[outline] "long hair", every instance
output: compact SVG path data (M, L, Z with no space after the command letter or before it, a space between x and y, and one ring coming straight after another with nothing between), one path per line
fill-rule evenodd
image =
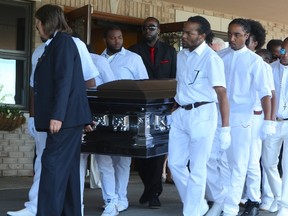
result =
M71 29L68 25L65 19L65 17L62 8L56 5L48 4L47 4L38 9L35 14L35 18L36 18L41 21L42 25L43 25L44 33L50 37L51 39L56 31L66 32L70 34L72 34L72 30Z
M187 21L193 23L197 23L199 26L198 33L200 34L204 34L206 35L205 40L208 45L211 45L213 40L214 36L213 32L211 31L211 27L209 22L204 17L200 16L192 16L194 17L190 17Z
M251 32L251 28L250 24L247 19L239 18L237 18L233 20L229 23L229 28L230 26L230 25L234 24L242 26L243 30L247 33L250 33Z
M264 44L265 44L266 36L266 31L265 29L260 22L250 19L248 19L248 21L250 24L251 28L250 37L252 36L258 43L258 44L255 48L256 50L261 49Z

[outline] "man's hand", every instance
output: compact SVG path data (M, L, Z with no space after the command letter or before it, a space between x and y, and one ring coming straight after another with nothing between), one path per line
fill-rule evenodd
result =
M62 124L62 122L58 120L52 120L54 119L50 120L50 128L49 126L50 132L51 134L58 133L61 128Z
M95 130L96 130L97 124L95 121L92 121L92 123L85 126L84 131L85 132L91 132Z

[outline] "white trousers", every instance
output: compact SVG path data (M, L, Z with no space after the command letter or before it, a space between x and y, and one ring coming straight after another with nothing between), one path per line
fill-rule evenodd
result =
M263 167L262 159L261 158L262 172L262 178L261 193L262 191L261 196L261 203L272 203L274 199L274 195L273 194L270 186L269 183L267 176L267 175L264 168Z
M254 202L265 203L272 203L274 199L273 193L272 192L264 169L262 169L262 176L261 173L261 166L259 165L259 161L261 157L262 153L262 141L260 138L261 129L263 122L263 115L254 115L252 121L252 144L250 148L250 154L248 167L246 179L246 183L244 189L244 198L249 199ZM262 185L260 184L262 179ZM261 192L260 190L261 187Z
M230 115L231 129L231 146L226 150L227 158L230 169L231 174L229 182L226 196L224 201L223 210L225 214L237 215L239 211L239 205L244 187L250 153L251 140L252 128L252 115L248 114L237 114L233 113Z
M37 210L38 198L39 185L41 172L41 167L42 169L41 162L41 158L46 145L47 132L36 132L35 135L34 139L35 141L35 148L36 156L34 166L34 171L33 182L31 187L29 191L29 201L25 202L24 206L32 213L36 215Z
M129 180L130 172L131 157L113 156L96 154L95 157L98 164L100 175L102 188L102 192L103 198L105 203L112 201L117 204L119 199L120 200L128 203L127 196L127 188Z
M90 157L90 173L89 171L90 179L90 188L100 188L102 187L101 184L100 174L98 165L96 161L95 154L91 154Z
M171 128L169 134L168 157L168 165L172 174L173 178L183 204L183 216L200 216L201 207L204 200L205 187L206 183L207 171L206 164L210 156L212 145L217 123L217 115L216 106L214 103L210 103L191 110L186 110L182 108L179 108L172 113L172 119ZM190 173L187 167L188 160L189 162Z
M211 163L210 160L209 172L217 173L222 176L215 178L215 181L219 180L219 184L224 184L222 185L218 185L219 188L222 187L222 189L217 195L217 191L214 192L214 201L219 204L222 204L224 213L230 215L237 215L239 211L239 205L241 198L245 181L248 165L248 161L250 153L251 138L251 134L252 126L251 128L252 115L248 114L230 113L231 139L231 145L222 156L223 157L218 158L218 162L216 166ZM213 151L211 155L217 155L220 147L219 143L215 142L213 144ZM214 190L212 187L210 190Z
M80 189L81 195L81 200L82 208L84 208L84 198L85 180L87 168L87 159L89 155L88 153L81 153L80 156L80 185L81 191ZM100 176L100 174L97 163L95 160L95 158L94 154L91 154L91 158L90 175L90 182L94 182L94 186L96 186L99 188L101 187Z
M268 137L264 143L262 153L262 163L267 175L268 180L272 191L274 195L274 197L279 198L281 197L279 204L284 207L288 207L288 169L288 149L287 145L288 141L288 121L277 122L276 133L272 136ZM281 181L277 166L278 165L280 150L283 142L283 147L282 164L283 174Z
M226 152L224 151L225 152L220 151L219 130L221 126L222 125L218 125L213 142L212 151L209 159L207 163L207 178L205 196L208 201L213 201L214 203L221 204L223 203L227 192L227 187L223 187L229 183L230 175L230 171L229 166L227 160Z
M246 178L246 198L250 199L251 201L260 203L261 201L261 194L260 190L261 186L261 174L260 159L262 152L262 140L260 139L260 135L261 129L263 122L263 116L261 115L253 115L252 122L252 139L250 149L250 153L248 166Z
M85 153L81 153L80 156L80 192L82 208L84 207L83 201L84 199L85 180L86 175L87 163L87 159L89 155L90 154Z

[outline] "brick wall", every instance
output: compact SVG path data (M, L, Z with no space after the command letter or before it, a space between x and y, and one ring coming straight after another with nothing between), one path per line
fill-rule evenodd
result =
M34 147L34 143L33 139L29 136L27 126L27 122L15 130L10 132L6 131L0 131L0 176L29 176L33 175L33 169ZM28 114L25 114L26 119L28 119Z
M43 5L48 3L62 5L62 6L79 7L89 4L93 5L94 11L98 11L140 18L145 18L149 16L154 16L158 18L161 23L169 23L179 21L187 20L188 17L195 14L204 15L211 23L213 30L218 30L226 32L228 23L236 17L230 14L225 14L215 11L205 10L197 8L189 7L174 3L169 3L159 0L39 0L35 2L37 9ZM34 142L27 132L27 123L20 128L12 132L6 132L0 131L0 176L29 176L33 174L32 167L34 152ZM268 22L270 21L259 20L267 30L267 41L274 38L283 39L288 35L288 26L283 24ZM33 47L38 46L41 42L35 29L33 33Z

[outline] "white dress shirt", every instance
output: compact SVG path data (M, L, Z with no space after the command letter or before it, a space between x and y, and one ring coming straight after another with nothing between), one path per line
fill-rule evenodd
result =
M239 50L234 50L229 47L218 52L224 63L225 69L225 73L227 88L227 93L228 99L230 103L230 111L238 113L250 113L252 114L255 101L257 100L256 91L260 99L263 97L268 95L271 96L271 89L269 86L269 79L266 72L264 68L263 59L245 46Z
M106 58L100 55L91 53L91 57L94 64L98 69L99 73L99 75L95 78L96 80L96 85L98 86L104 83L110 82L115 80L115 77L113 71L112 71L108 61Z
M288 83L287 79L288 67L281 64L280 61L276 61L272 63L271 64L271 65L273 73L275 89L276 99L276 116L280 118L288 118Z
M263 60L265 71L264 69L264 73L266 73L268 77L269 87L271 90L271 91L275 90L274 81L272 70L271 66L267 63L264 61ZM257 94L257 99L254 105L254 110L257 111L261 111L262 109L262 107L261 102L259 98L258 93Z
M176 74L177 86L177 91L175 99L179 105L185 105L197 102L205 101L212 102L212 101L217 102L217 96L215 90L212 88L215 86L221 86L226 87L225 81L224 68L223 62L215 52L204 42L191 52L187 49L184 49L179 52L177 56L177 70Z
M89 52L84 42L82 41L78 38L72 37L77 47L80 56L82 68L84 79L86 81L96 77L100 74L98 70L95 66L92 60ZM33 87L34 77L34 72L39 59L43 53L46 45L48 46L52 39L49 39L49 40L42 44L36 48L32 55L32 69L30 79L30 86ZM96 85L98 85L97 82Z
M146 68L143 62L141 57L137 54L128 50L126 50L123 46L121 50L121 51L116 53L111 56L110 57L107 53L107 49L105 49L101 55L105 57L109 62L112 70L116 79L116 80L127 79L137 80L144 79L148 79L148 76Z

